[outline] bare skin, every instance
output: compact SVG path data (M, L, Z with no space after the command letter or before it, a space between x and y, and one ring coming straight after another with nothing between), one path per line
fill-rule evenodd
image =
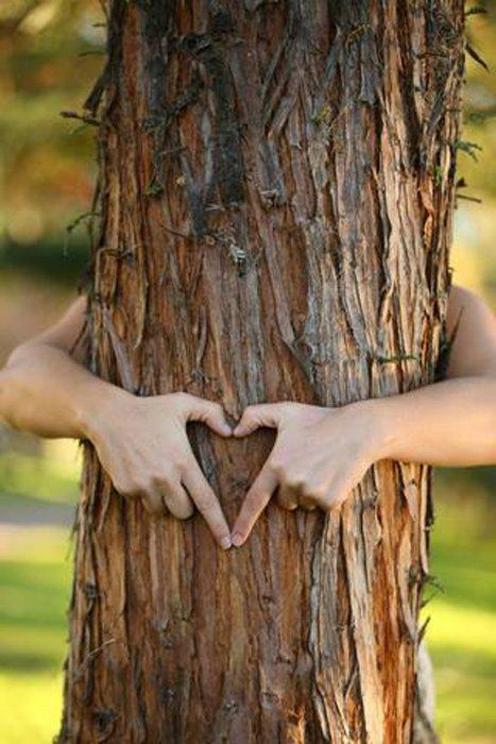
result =
M221 405L181 392L149 397L136 396L95 376L82 366L78 351L70 352L84 325L85 299L79 298L55 326L14 349L0 375L0 414L12 427L46 437L68 437L89 439L93 444L101 462L119 493L128 498L141 497L149 513L159 516L169 510L176 518L184 519L190 517L196 507L202 513L219 545L225 549L231 547L230 530L217 498L203 474L191 448L186 432L187 421L201 421L219 436L231 436Z
M148 511L159 516L167 510L180 519L188 518L196 508L202 513L222 548L244 544L258 517L274 494L283 508L338 509L374 462L386 458L446 466L466 466L496 463L496 319L486 304L473 293L459 287L452 287L448 310L448 329L451 333L462 309L461 319L451 354L447 380L405 394L355 403L334 409L288 402L249 406L233 432L236 437L246 436L264 425L278 430L273 450L247 494L233 528L229 528L218 501L196 461L186 433L187 421L201 421L220 437L233 434L219 405L181 392L145 398L131 394L91 374L82 366L79 352L72 348L84 324L85 298L77 299L58 323L15 349L0 373L0 415L10 426L46 437L69 437L90 439L117 491L128 498L140 497Z
M242 545L274 492L282 506L291 509L299 506L310 509L317 506L325 510L338 509L372 464L384 458L442 466L472 466L496 463L496 318L485 303L473 293L460 287L453 287L449 300L447 324L450 336L462 311L452 350L446 380L400 395L362 401L338 408L326 408L289 402L249 406L233 433L237 437L245 437L263 425L277 429L275 444L266 462L247 494L233 528L232 541L235 546Z

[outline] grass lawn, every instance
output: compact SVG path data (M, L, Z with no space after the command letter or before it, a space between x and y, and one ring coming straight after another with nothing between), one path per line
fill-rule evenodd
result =
M422 611L422 618L431 617L426 636L434 667L437 692L437 728L442 744L494 744L496 739L496 593L496 507L494 479L496 472L492 467L472 471L463 470L440 473L436 490L436 518L432 535L431 571L442 586L442 591L426 589L425 596L433 595Z
M68 556L68 532L66 528L29 527L14 528L6 533L2 529L2 545L0 557L0 741L4 744L43 744L51 742L58 728L61 706L62 665L66 646L66 608L69 598L71 560Z
M422 612L422 618L430 616L427 638L436 671L438 729L443 744L488 744L496 742L496 574L496 543L495 538L496 506L487 495L487 488L473 483L467 491L463 474L453 481L451 475L438 485L436 499L436 520L433 532L431 569L442 589L428 586L425 594L432 597ZM2 529L0 554L0 739L2 744L49 744L58 729L61 706L62 665L66 646L65 611L69 596L71 561L67 528L25 526Z

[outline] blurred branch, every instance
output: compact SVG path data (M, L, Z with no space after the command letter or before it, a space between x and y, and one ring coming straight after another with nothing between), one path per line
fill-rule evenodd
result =
M496 105L481 109L471 108L467 106L466 111L465 119L467 122L480 123L484 122L496 116Z
M467 52L472 58L477 63L482 66L485 70L489 72L489 68L487 64L474 48L468 41L465 48Z
M78 56L81 57L96 55L106 55L106 50L96 49L94 50L87 50L79 53Z
M76 119L80 120L86 124L96 126L100 126L100 121L96 118L89 115L83 114L79 114L73 111L61 111L60 114L63 118L69 118Z
M477 163L477 157L474 151L482 151L482 147L477 143L461 140L457 140L455 143L455 149L461 150L467 154Z
M486 14L488 13L487 9L483 6L479 5L469 8L465 13L465 18L472 15L479 14Z
M468 195L457 194L456 199L460 199L477 203L482 204L483 200L479 198L467 196Z
M86 220L91 220L96 217L100 217L101 213L98 211L90 211L82 214L75 218L70 224L66 226L66 233L64 243L64 255L67 255L69 243L69 239L72 233L80 224Z
M477 203L481 204L483 201L482 199L465 195L459 193L459 189L466 188L468 185L463 177L458 179L455 185L456 200L460 199Z

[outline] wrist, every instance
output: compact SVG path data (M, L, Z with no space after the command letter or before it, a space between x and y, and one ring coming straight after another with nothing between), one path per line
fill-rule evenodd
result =
M122 388L99 379L97 384L89 391L85 391L81 405L77 407L76 415L81 433L81 437L87 439L96 444L112 424L121 421L124 414L124 409L134 396Z
M370 458L372 462L393 458L399 432L398 422L395 417L391 400L387 398L373 398L350 404L357 417L359 426L366 440Z
M399 450L401 448L402 434L404 430L404 423L401 416L402 404L400 395L387 396L387 397L374 399L370 401L374 409L374 418L377 429L379 459L397 459Z

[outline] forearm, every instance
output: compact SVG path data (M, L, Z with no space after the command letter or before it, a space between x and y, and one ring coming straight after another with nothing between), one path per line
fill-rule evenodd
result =
M452 379L430 385L411 392L366 402L376 427L376 442L380 458L384 458L430 464L438 466L472 466L496 463L496 377L483 376Z
M68 353L49 344L37 343L20 346L11 356L7 364L0 372L0 416L12 427L46 437L86 438L91 430L92 419L101 415L103 407L120 395L127 396L125 391L98 378L72 359Z

